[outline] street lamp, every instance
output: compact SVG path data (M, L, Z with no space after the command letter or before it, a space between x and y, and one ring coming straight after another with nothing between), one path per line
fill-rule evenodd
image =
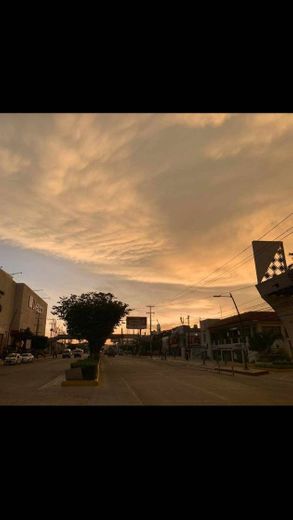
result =
M123 349L124 343L124 338L123 327L121 327L120 332L120 344L122 349ZM121 325L126 324L126 322L124 319L123 321L121 320L119 324ZM128 348L128 342L126 344L127 346L127 350ZM126 340L127 342L127 337ZM127 351L128 353L128 350Z
M227 297L231 298L233 302L237 312L239 319L240 325L240 329L242 332L242 337L244 340L243 327L241 317L239 310L234 299L232 294L230 292L229 295L215 295L212 297ZM244 357L244 366L245 370L249 369L248 368L247 363L246 353L245 349L243 349ZM232 355L233 357L233 352Z

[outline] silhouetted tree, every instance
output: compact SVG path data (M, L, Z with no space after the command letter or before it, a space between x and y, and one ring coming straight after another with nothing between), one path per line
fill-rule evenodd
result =
M68 297L61 297L57 305L53 306L53 310L52 314L56 315L66 323L68 334L73 337L87 340L91 357L98 358L100 350L103 345L113 332L115 327L119 324L120 320L129 313L130 309L127 304L116 299L113 294L109 293L95 292L84 293L79 296L75 295Z

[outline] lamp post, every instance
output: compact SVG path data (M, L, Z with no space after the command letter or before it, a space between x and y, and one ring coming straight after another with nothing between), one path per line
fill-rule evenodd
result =
M240 330L242 333L242 339L244 339L243 328L243 326L240 313L235 301L232 294L230 292L229 295L215 295L212 297L227 297L231 298L233 302L237 312L239 319L240 326ZM244 367L246 371L248 368L247 363L246 352L244 347L243 351L244 357ZM233 357L233 351L232 353L232 359Z
M121 327L120 332L121 336L120 339L120 343L122 350L124 346L124 340L123 327ZM126 324L126 321L122 321L121 319L120 324L121 325ZM128 345L127 343L127 347L128 349Z

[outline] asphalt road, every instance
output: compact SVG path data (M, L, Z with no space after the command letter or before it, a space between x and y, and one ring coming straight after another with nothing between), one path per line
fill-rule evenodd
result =
M120 356L113 358L103 357L101 368L101 384L97 387L61 387L61 383L64 379L64 370L70 366L70 359L53 359L37 360L32 364L12 366L0 366L0 405L248 405L278 405L293 404L293 371L284 370L257 377L213 373L202 370L195 363L169 360L150 359L126 356Z

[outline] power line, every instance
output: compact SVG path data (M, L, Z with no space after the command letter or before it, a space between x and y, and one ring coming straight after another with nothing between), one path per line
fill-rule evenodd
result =
M201 282L205 280L214 273L218 271L225 266L249 249L250 249L251 245L251 244L248 246L240 252L235 255L219 267L217 268L204 278L201 280L199 281ZM282 223L293 215L293 212L292 212L274 226L268 231L259 237L257 240L260 240L266 236L274 229L280 225Z
M250 254L250 255L243 259L239 262L234 265L230 270L229 268L229 274L232 272L236 271L243 265L253 258L253 254ZM277 240L279 238L285 233L288 231L293 229L292 225L291 227L287 229L273 239L273 240ZM255 254L259 254L268 247L268 245L264 245L263 247L259 249L259 251ZM209 281L208 283L214 282L219 279L223 278L223 274L219 277ZM289 233L285 236L281 239L283 240L288 236L293 233L293 230L291 233ZM234 269L237 267L238 265L238 269Z
M234 259L239 256L245 251L249 249L251 246L250 244L249 246L236 255L219 267L213 271L207 276L204 278L199 280L197 283L201 283L214 273L220 270ZM171 303L177 299L180 298L188 292L196 290L198 288L195 284L177 295L173 299L165 301L161 303ZM238 265L238 268L246 263L254 257L251 253L250 255L234 265L230 270L229 268L229 274L235 271L235 270ZM291 213L272 228L256 240L259 240L268 234L291 216L293 215L293 213ZM208 281L207 283L213 283L216 281L225 279L226 273L225 273L220 276ZM283 234L292 229L292 227L288 228L280 234L276 236L273 240L280 238ZM258 254L263 250L269 246L265 245L259 250ZM293 233L292 231L284 236L283 240ZM243 290L241 288L237 290Z
M252 284L238 289L236 288L235 290L233 287L233 292L237 292L242 290L246 290L244 289L255 287L255 284Z
M259 312L266 311L275 312L271 307L267 305L268 306L264 306L258 309L254 309L252 308L245 310L241 313L244 314L251 312ZM227 319L226 318L235 316L234 312L233 314L229 313L225 313L223 316L223 319Z

